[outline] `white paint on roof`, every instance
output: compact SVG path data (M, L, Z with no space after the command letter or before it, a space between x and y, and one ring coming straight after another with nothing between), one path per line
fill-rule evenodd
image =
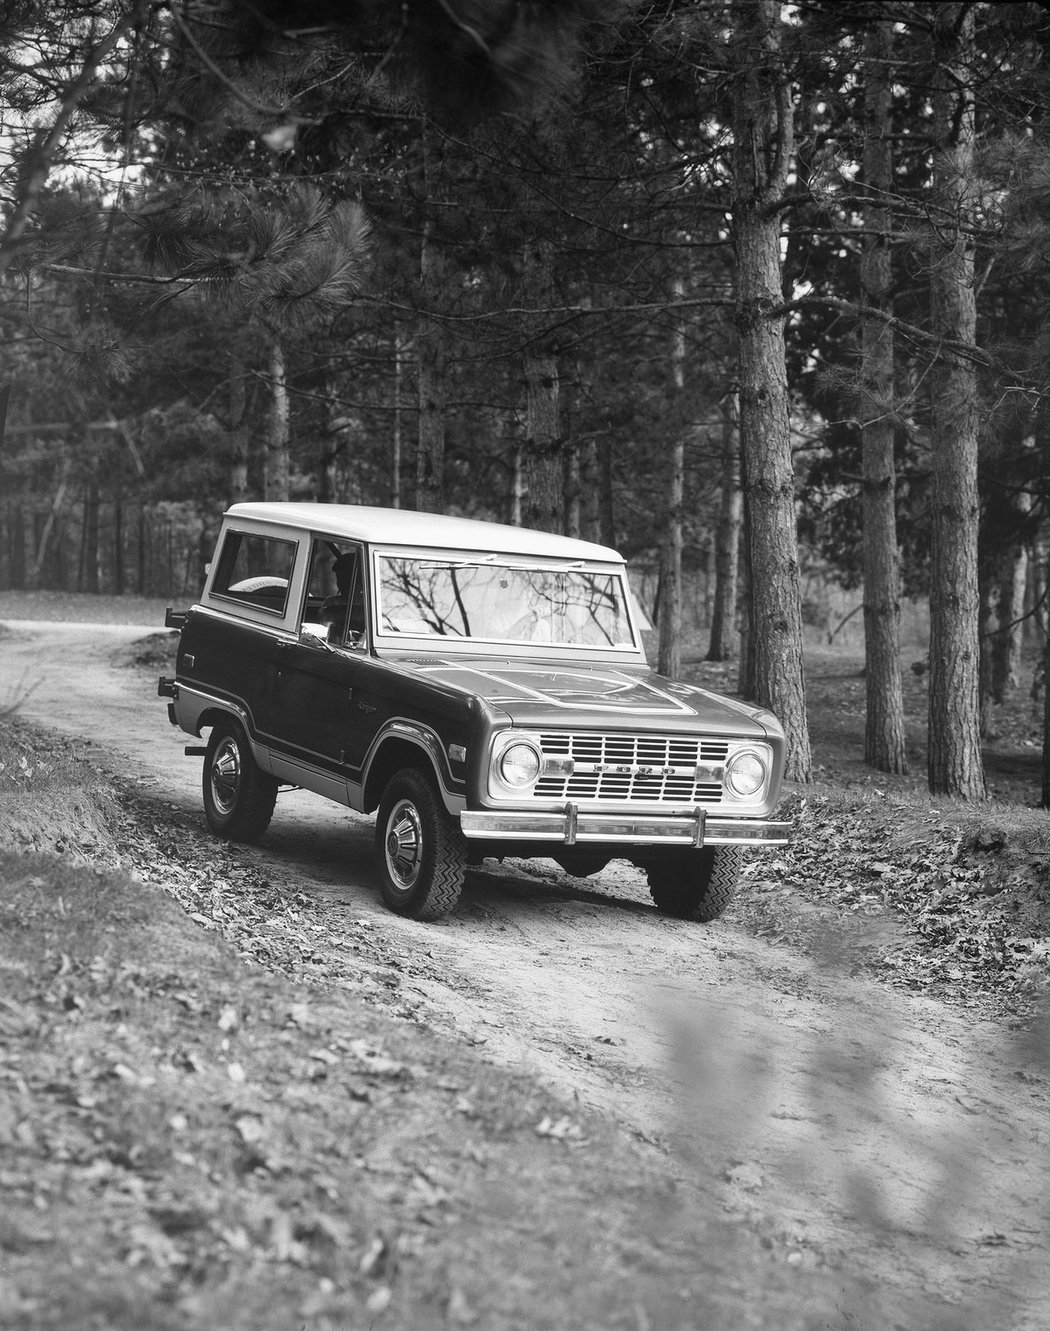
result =
M496 552L562 558L622 562L622 557L613 549L585 541L514 526L409 510L312 502L250 502L231 505L226 516L309 530L334 537L392 545L406 544L474 552Z

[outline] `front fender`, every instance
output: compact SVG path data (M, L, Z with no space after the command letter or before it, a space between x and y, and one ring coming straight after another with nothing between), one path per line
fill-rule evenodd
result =
M458 746L464 754L464 759L453 758L449 751L455 752L457 745L446 746L435 731L419 722L404 718L393 718L385 724L376 736L366 755L363 766L362 807L364 812L372 812L378 806L387 783L396 772L407 766L425 766L431 771L447 812L457 815L466 808L466 774L465 750Z

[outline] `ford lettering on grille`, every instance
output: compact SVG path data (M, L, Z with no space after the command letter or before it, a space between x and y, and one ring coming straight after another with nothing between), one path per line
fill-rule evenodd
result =
M538 736L546 763L533 791L537 800L574 800L718 805L722 800L722 779L728 743L677 736L546 732Z

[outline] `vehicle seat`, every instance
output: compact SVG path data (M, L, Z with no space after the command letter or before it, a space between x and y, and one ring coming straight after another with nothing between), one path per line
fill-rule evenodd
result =
M342 624L346 614L347 603L344 597L336 595L326 598L322 605L319 618L321 623L329 626Z
M326 599L320 611L320 622L330 627L334 625L341 630L345 621L347 606L347 602L344 597L337 595ZM359 592L354 598L350 609L349 632L351 641L358 641L365 635L366 625L365 605L363 594Z

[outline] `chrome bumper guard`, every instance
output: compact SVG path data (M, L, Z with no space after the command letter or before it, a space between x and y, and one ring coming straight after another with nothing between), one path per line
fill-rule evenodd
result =
M704 808L698 807L688 814L668 815L581 813L576 805L568 803L562 812L465 811L460 814L462 831L467 838L542 841L566 845L589 842L641 844L730 845L780 846L789 844L793 825L789 823L710 816Z

